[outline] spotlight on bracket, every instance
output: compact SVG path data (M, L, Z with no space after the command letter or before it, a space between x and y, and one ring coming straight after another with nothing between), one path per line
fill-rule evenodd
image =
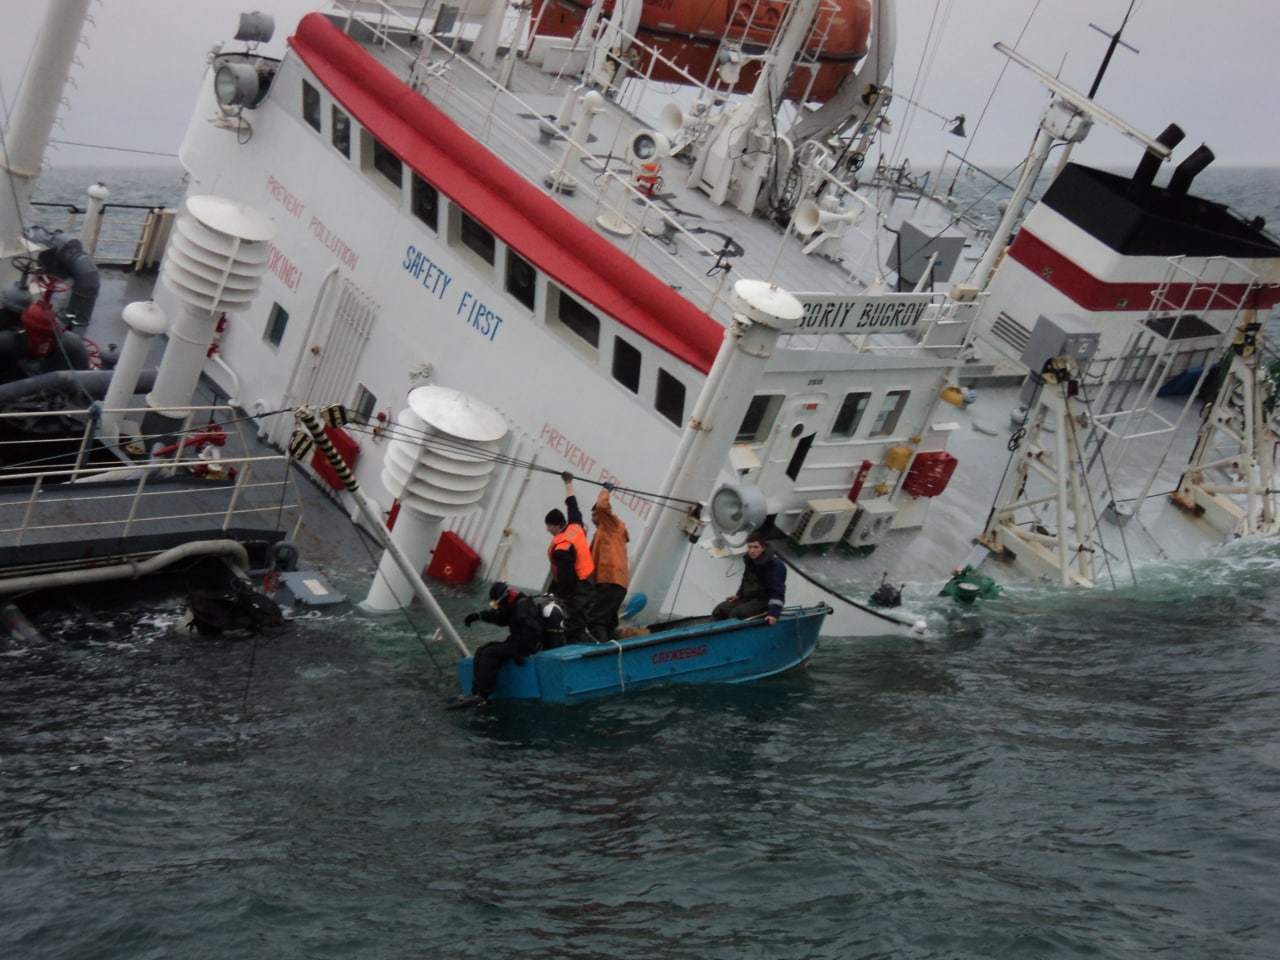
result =
M228 63L219 67L215 75L214 84L215 98L222 107L239 107L250 106L257 101L260 91L260 80L258 72L254 66L242 63Z

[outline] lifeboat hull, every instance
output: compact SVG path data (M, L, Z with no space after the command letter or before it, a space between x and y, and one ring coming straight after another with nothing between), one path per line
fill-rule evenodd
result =
M643 43L696 79L715 87L721 41L739 44L747 54L760 54L773 42L788 5L767 0L756 3L733 0L644 0L637 36ZM870 0L836 0L823 4L815 18L813 31L805 50L813 66L796 70L786 92L787 99L823 102L832 96L867 51L871 22ZM570 38L580 30L589 4L588 0L535 0L531 22L537 34ZM751 91L759 77L757 64L747 61L731 87L720 81L719 86L737 94ZM652 64L653 79L682 84L687 79L661 59ZM648 53L639 51L631 66L633 73L648 74L651 66Z

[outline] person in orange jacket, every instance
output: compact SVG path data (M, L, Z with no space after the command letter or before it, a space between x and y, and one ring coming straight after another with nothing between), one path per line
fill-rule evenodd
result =
M589 620L589 630L598 642L607 642L612 639L618 624L618 611L626 595L629 582L629 567L627 553L629 535L625 524L612 509L610 495L614 488L613 482L605 482L591 510L591 518L596 530L591 541L591 554L596 567L594 595Z
M580 509L573 488L573 474L565 470L561 475L565 485L567 515L558 509L550 510L545 517L545 526L552 538L548 553L551 570L550 592L560 600L565 616L565 639L567 643L591 642L593 638L588 629L588 618L592 605L594 564Z

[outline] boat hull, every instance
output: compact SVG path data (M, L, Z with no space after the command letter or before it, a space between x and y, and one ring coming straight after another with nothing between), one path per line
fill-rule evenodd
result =
M493 699L527 699L555 703L574 703L635 690L677 683L738 683L780 674L805 664L815 652L821 623L831 610L825 606L787 610L773 627L762 621L706 621L603 644L575 644L538 653L518 665L512 661L503 666ZM458 661L457 672L463 691L471 691L473 658Z

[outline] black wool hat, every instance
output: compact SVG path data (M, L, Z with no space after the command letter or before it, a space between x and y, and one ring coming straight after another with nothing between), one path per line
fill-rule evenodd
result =
M490 601L496 601L500 600L506 596L509 590L508 586L505 582L497 581L492 584L489 593Z
M565 515L558 509L553 509L545 515L545 525L564 526L566 523Z

